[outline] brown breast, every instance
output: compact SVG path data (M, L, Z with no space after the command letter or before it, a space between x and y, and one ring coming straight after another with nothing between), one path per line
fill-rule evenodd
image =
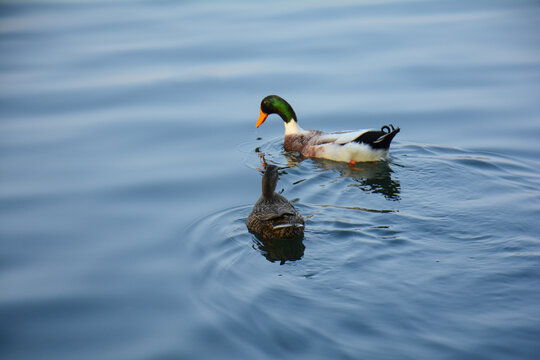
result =
M317 147L313 146L314 138L322 133L321 131L313 130L307 130L303 133L299 134L295 134L285 135L284 142L284 146L285 150L290 151L296 151L300 152L303 156L308 157L317 157Z

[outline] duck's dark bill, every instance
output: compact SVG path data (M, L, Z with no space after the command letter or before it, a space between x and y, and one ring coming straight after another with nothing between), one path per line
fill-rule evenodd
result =
M257 129L266 119L268 115L269 114L264 113L261 108L260 113L260 115L258 120L256 124Z

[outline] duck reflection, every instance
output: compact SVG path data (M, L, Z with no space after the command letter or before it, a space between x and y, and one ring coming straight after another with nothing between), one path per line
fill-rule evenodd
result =
M281 266L287 261L293 261L300 260L304 254L305 247L301 238L297 239L265 239L261 237L255 236L253 238L254 248L259 250L268 261L273 262L279 261Z
M246 221L247 229L257 237L256 245L259 249L269 261L281 261L281 264L288 260L292 261L300 259L303 255L304 247L302 241L304 234L304 219L291 203L283 196L275 192L275 189L279 178L278 167L274 165L268 165L262 156L261 161L265 169L262 179L262 194L255 204L251 212Z
M322 159L315 158L311 159L317 168L321 170L333 170L339 172L341 177L347 177L352 179L358 183L351 185L357 187L361 190L376 193L383 195L386 199L395 201L400 200L400 184L398 180L392 179L392 175L393 171L388 161L366 162L362 162L352 166L345 163ZM306 158L295 152L284 152L289 167L295 167Z

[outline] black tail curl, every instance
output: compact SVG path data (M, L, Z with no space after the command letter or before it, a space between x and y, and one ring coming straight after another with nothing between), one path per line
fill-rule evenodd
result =
M395 131L395 129L393 125L394 124L388 124L390 125L386 125L382 126L381 131L387 134L393 131Z
M393 128L395 127L391 124L382 127L380 132L381 136L375 141L371 143L371 147L378 149L388 149L393 138L398 134L400 130L399 126L398 128Z
M375 149L388 149L392 140L395 136L400 131L400 127L396 128L391 124L382 127L380 131L373 130L365 132L353 141L359 143L364 143L369 145Z

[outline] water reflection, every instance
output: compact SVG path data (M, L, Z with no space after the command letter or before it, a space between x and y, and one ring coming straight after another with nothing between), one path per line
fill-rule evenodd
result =
M387 200L400 200L400 184L398 180L392 179L391 175L393 171L387 161L380 161L376 163L363 163L357 164L353 167L344 166L340 164L337 169L343 177L350 177L359 183L357 184L350 185L355 186L365 191L382 194ZM323 164L323 168L328 168L336 165Z
M305 248L302 239L265 239L257 236L253 236L254 249L258 249L268 261L272 262L279 261L281 266L287 261L294 261L299 260L303 257Z
M351 166L345 163L324 159L313 158L314 165L321 170L333 170L338 172L341 177L347 177L352 179L358 183L349 185L354 186L364 191L382 194L386 199L396 201L400 200L400 182L392 177L393 171L388 161L368 162L364 162ZM295 152L284 152L287 159L287 163L289 167L295 167L306 158Z

